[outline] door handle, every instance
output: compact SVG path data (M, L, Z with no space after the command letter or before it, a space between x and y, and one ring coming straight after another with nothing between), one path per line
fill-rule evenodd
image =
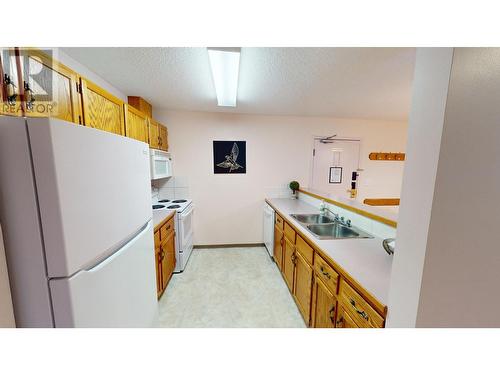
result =
M331 322L335 325L334 315L335 309L335 305L333 305L331 309L329 311L329 315Z
M26 104L27 109L31 111L34 108L35 96L28 82L24 81L24 96Z
M16 87L8 74L4 74L4 82L6 93L6 95L7 101L10 106L14 106L15 105L16 97L17 99Z

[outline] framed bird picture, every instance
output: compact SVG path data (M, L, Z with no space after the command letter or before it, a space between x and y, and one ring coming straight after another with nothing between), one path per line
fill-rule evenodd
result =
M214 174L246 174L246 141L213 141L213 150Z

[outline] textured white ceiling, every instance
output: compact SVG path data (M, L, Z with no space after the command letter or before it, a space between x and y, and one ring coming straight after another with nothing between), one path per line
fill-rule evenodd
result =
M321 116L405 120L409 111L415 54L415 48L242 48L238 94L238 104L236 108L217 107L214 85L212 81L206 49L202 48L63 48L63 51L105 79L127 95L142 96L157 109L173 109L264 114Z

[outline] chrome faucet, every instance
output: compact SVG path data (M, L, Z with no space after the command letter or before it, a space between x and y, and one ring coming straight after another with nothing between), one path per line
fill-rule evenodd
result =
M328 207L325 206L320 209L320 213L323 215L327 215L325 214L329 213L331 214L335 221L339 221L339 215L330 210Z

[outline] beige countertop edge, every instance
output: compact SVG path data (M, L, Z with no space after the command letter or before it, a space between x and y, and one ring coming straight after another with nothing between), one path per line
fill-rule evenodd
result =
M174 210L155 210L157 211L153 211L153 219L154 231L156 231L167 221L171 219L175 215L176 211Z
M320 240L313 236L296 220L289 215L296 213L315 213L319 211L314 207L297 199L281 198L271 198L266 200L285 220L292 224L298 233L311 244L319 250L322 255L328 258L348 280L355 283L358 292L371 300L381 312L385 315L387 307L390 278L393 257L387 254L382 247L382 239L377 237L370 239L354 239Z

